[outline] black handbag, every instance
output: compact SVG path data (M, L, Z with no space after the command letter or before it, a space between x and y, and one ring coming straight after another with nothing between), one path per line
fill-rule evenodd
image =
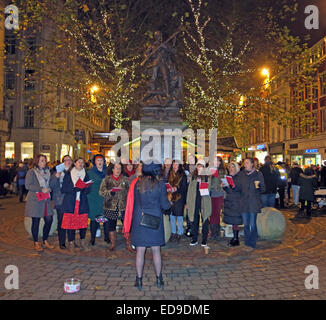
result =
M142 204L140 196L138 192L138 196L141 209L142 213L142 217L140 223L140 225L148 228L156 230L159 229L161 221L161 218L157 216L152 215L144 212L142 208Z

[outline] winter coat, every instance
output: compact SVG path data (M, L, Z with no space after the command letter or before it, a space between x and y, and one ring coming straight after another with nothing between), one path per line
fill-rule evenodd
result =
M323 166L321 169L320 173L321 179L321 186L326 187L326 166Z
M299 196L299 200L312 201L314 201L315 197L314 195L314 191L318 186L317 179L316 175L308 176L301 173L298 179L298 184L300 187Z
M55 208L60 208L63 202L64 196L64 195L61 191L60 180L60 176L58 179L55 174L55 173L51 175L50 182L49 182L51 190L52 190L52 199L54 203ZM65 173L67 172L66 170Z
M75 209L76 199L77 192L72 180L70 171L68 171L65 175L63 181L61 191L64 195L63 204L62 202L62 207L61 207L64 213L69 213L73 214ZM81 214L89 213L89 207L87 197L88 192L89 194L90 188L91 187L87 187L89 188L81 189L80 194L80 200L79 209L78 213ZM86 174L83 181L85 182L90 180L87 173Z
M303 174L303 170L299 167L293 167L290 172L291 184L294 185L298 185L298 181L300 174Z
M177 191L172 194L172 200L173 204L171 209L172 215L177 216L183 216L184 214L184 207L186 203L187 193L187 179L185 175L182 175L182 177L178 185L178 186L169 179L169 183L170 183L172 187L177 187ZM176 201L173 200L176 199Z
M111 210L115 211L118 206L119 216L121 213L121 211L125 211L126 206L126 202L129 186L129 179L121 174L119 181L117 181L110 175L103 179L99 191L99 195L104 198L103 207L104 210ZM111 193L111 189L120 187L122 190L117 192Z
M265 185L265 190L264 194L276 194L278 185L279 185L280 175L279 171L271 166L267 164L266 164L262 166L259 171L263 174Z
M135 191L134 204L131 228L131 241L134 246L139 247L161 246L165 244L164 233L163 215L163 211L168 210L171 205L167 198L167 194L165 184L163 181L160 181L152 190L146 191L142 194L138 189L138 181L135 186ZM140 225L141 220L142 216L142 210L145 213L150 214L154 216L160 217L161 221L159 229L155 230Z
M26 175L25 184L25 188L29 191L26 198L25 215L26 217L30 217L43 218L45 210L45 204L47 207L47 215L52 216L54 212L53 211L50 198L42 201L38 201L36 193L38 192L42 192L42 188L40 185L35 173L33 169L30 169Z
M224 197L224 191L222 187L221 186L221 182L222 184L221 178L225 178L224 177L226 173L225 170L220 170L218 171L218 175L217 177L211 176L211 180L210 193L211 198L222 197Z
M23 167L19 167L17 170L17 185L20 186L24 186L25 184L25 180L27 173L28 169L27 166L24 165Z
M103 214L103 204L104 198L99 194L99 190L102 182L104 178L103 178L98 174L96 173L94 168L90 169L87 173L89 177L93 182L93 183L90 187L90 191L87 195L89 207L89 218L94 221L96 217Z
M189 183L186 203L188 207L188 217L191 223L192 222L194 221L195 208L196 204L197 188L197 179L192 178L190 183ZM203 222L208 218L210 217L212 212L212 207L211 198L208 194L208 196L202 196L201 199L201 213L203 220ZM209 183L208 188L209 189L210 189L211 181L211 177L208 177L207 182ZM202 181L204 180L202 177Z
M242 224L242 217L241 212L242 214L241 192L241 187L240 172L233 176L233 179L235 186L234 188L229 187L225 187L223 188L226 193L226 196L224 200L224 207L223 214L224 212L223 222L227 224L238 225Z
M259 213L262 207L261 200L261 193L265 192L265 186L263 174L259 171L255 171L249 175L246 172L246 170L244 170L239 173L239 175L241 186L241 209L242 213ZM254 181L260 181L259 187L257 190L255 187Z

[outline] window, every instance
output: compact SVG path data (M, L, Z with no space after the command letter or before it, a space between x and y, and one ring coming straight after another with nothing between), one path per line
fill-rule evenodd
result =
M33 142L22 142L21 145L21 160L24 161L26 159L32 159L34 156L34 151L33 153L34 146Z
M281 129L279 125L277 128L277 142L280 142L280 137L281 139L280 135Z
M15 73L13 72L6 72L5 77L5 83L6 89L10 90L14 90L15 88Z
M15 143L13 142L6 142L5 145L5 158L8 159L13 159L15 156Z
M33 107L27 106L25 106L24 109L24 127L27 128L33 128L34 126L34 112Z
M69 150L70 152L70 146L66 144L62 144L60 156L60 158L61 160L64 156L69 154L70 156Z
M10 34L5 36L5 46L6 54L11 55L15 54L16 52L16 39L15 35Z
M25 84L25 90L34 90L35 88L35 81L34 76L35 70L25 70L25 80L24 78Z

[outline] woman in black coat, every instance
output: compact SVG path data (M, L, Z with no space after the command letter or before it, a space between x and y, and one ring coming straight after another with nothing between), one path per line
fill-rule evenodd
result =
M224 223L233 225L233 238L229 241L228 246L239 246L239 230L238 225L242 225L241 204L241 183L239 174L240 170L239 165L235 162L231 162L228 167L229 175L233 177L234 186L229 186L231 185L226 186L222 183L223 188L226 193L226 197L224 200L224 214L223 221Z
M311 215L311 206L315 199L314 192L314 191L318 186L317 178L312 169L308 168L306 169L305 169L304 173L301 173L298 179L298 185L300 186L299 197L299 198L301 205L298 215L299 217L304 216L304 211L306 207L306 213L309 218ZM307 201L307 205L305 205L306 203Z
M64 177L61 189L61 193L63 193L64 197L62 205L62 209L64 213L62 221L62 228L68 230L68 234L69 248L71 253L74 253L74 249L79 248L79 247L75 242L75 234L76 230L79 230L80 240L80 246L88 252L89 248L86 242L86 233L88 225L88 217L89 209L87 195L90 191L90 187L84 188L80 188L76 187L76 184L79 179L85 182L89 181L89 178L84 168L84 158L79 158L74 161L74 168L67 172Z
M241 182L241 202L242 216L244 225L244 229L245 245L251 249L255 249L258 236L256 220L257 218L257 214L260 213L262 207L261 198L261 193L265 192L265 185L263 175L260 171L257 171L254 167L254 162L252 158L247 158L244 162L244 170L239 173L239 177Z
M137 273L135 286L140 290L142 289L142 278L145 255L147 247L151 247L156 276L156 284L158 288L163 288L164 284L162 276L162 263L160 250L160 246L165 245L163 218L163 210L169 209L171 205L167 198L167 194L166 187L163 181L158 178L161 168L160 164L143 164L143 175L133 181L129 188L123 230L124 235L126 239L131 238L131 242L136 248L136 269ZM158 217L160 221L158 229L153 229L141 224L143 213L153 216Z
M171 168L169 174L168 182L172 186L173 190L170 192L168 192L168 198L172 203L170 219L172 234L170 240L172 242L180 243L179 242L184 231L183 226L183 222L184 208L186 203L187 191L187 179L184 173L182 165L178 160L174 160Z

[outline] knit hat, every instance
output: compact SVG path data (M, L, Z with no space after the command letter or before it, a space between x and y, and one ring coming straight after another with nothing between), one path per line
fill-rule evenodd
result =
M203 166L204 168L206 165L206 164L205 160L202 159L198 160L198 161L196 165L198 165L198 164Z
M147 164L143 164L143 168L142 168L144 175L149 175L158 176L161 171L161 166L160 164L156 164L152 162L153 163Z

